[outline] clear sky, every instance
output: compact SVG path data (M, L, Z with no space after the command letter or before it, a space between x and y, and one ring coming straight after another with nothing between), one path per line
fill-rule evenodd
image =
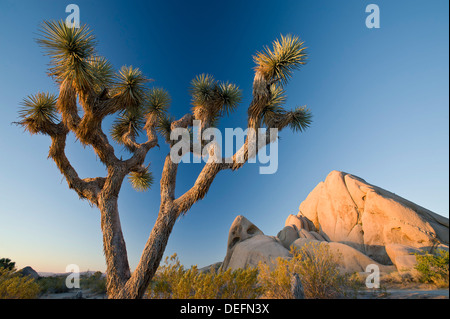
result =
M67 264L78 264L82 270L105 270L99 213L70 189L53 162L47 159L49 138L44 136L31 136L10 122L16 121L19 102L28 95L40 91L57 92L57 88L46 73L49 61L35 41L40 21L51 19L66 19L65 6L74 2L80 7L81 21L92 28L98 41L98 52L109 59L117 69L126 64L138 67L159 86L168 90L173 98L171 113L179 118L190 109L189 83L197 74L210 73L217 79L236 83L243 90L244 98L237 112L221 122L221 127L245 127L253 77L253 55L282 34L292 33L304 40L308 49L309 63L295 74L287 89L288 95L287 108L305 104L313 111L314 123L303 135L283 130L279 146L279 168L275 175L258 175L258 165L250 164L235 172L225 171L217 177L205 199L197 203L175 226L165 254L178 253L183 264L204 266L224 259L229 227L236 216L242 214L256 224L265 234L274 235L283 227L287 215L298 213L298 207L312 189L333 170L341 170L361 177L448 218L449 206L449 5L448 0L418 1L346 0L240 1L42 1L0 0L0 257L7 257L17 262L18 267L29 265L38 271L64 272ZM138 193L125 181L119 199L119 209L131 266L135 267L154 222L159 206L159 180L167 146L150 151L146 162L151 161L156 182L150 192ZM104 168L90 148L82 149L71 135L67 147L68 156L82 178L104 175ZM179 169L177 195L183 194L193 183L203 164L185 164ZM366 29L366 6L371 3L380 5L381 29ZM113 119L109 118L104 126L106 130ZM119 146L117 153L126 156Z

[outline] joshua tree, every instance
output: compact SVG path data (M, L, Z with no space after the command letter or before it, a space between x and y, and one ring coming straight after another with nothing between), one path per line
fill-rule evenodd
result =
M112 66L105 58L98 56L95 50L95 39L88 27L70 28L62 22L43 22L38 42L45 50L50 59L49 75L55 80L59 88L59 94L39 93L24 98L17 123L30 133L48 135L51 139L49 154L67 181L69 188L100 210L101 226L107 270L107 290L109 298L141 298L158 267L164 252L169 236L178 217L184 214L199 200L204 198L217 174L223 170L237 170L255 153L249 152L248 135L244 144L228 162L206 162L193 186L179 198L174 197L178 164L172 161L170 154L166 155L160 183L160 193L161 199L159 213L136 269L131 273L128 261L126 247L121 228L117 202L122 183L127 176L135 189L147 190L153 181L149 166L144 165L147 153L158 144L158 137L162 136L172 149L176 141L170 140L170 132L177 128L192 129L194 120L202 120L199 130L203 130L216 124L219 118L235 110L241 99L241 91L233 83L216 81L211 75L200 75L191 82L192 109L179 119L173 119L168 112L170 97L164 89L147 86L148 80L138 68L124 66L115 74ZM256 129L261 127L282 129L287 126L296 131L303 131L311 124L311 113L302 106L288 112L282 107L285 101L284 87L294 71L306 62L305 47L298 37L287 35L273 42L273 49L267 47L254 56L255 72L252 101L248 109L248 127ZM92 148L107 170L107 177L80 178L65 153L66 139L69 132L73 133L81 144ZM111 137L129 151L130 155L128 159L119 159L102 128L102 122L107 115L117 115L110 132ZM268 129L258 147L258 149L274 140ZM146 142L138 143L136 139L140 131L146 132Z

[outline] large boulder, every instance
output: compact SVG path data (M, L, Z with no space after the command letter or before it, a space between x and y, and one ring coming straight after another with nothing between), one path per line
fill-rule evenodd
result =
M278 257L286 258L289 257L289 251L275 238L271 236L261 235L257 235L236 244L227 264L224 263L223 267L225 270L230 269L234 270L236 269L250 267L256 267L260 261L272 267L273 265L273 261Z
M345 272L351 273L356 272L366 272L367 266L372 265L378 266L381 272L388 273L393 271L396 267L383 265L377 262L364 254L358 250L352 247L342 243L334 242L321 242L322 245L328 245L330 252L338 261L338 265L341 270Z
M263 235L263 232L246 218L240 215L235 218L235 219L230 227L227 246L227 252L221 268L227 269L232 255L235 248L238 243L246 240L252 237L259 235Z
M316 229L313 222L306 217L301 215L301 214L296 215L290 214L292 215L289 215L285 222L285 226L290 226L294 227L298 230L304 229L305 230L309 232L310 231L316 231Z
M299 230L303 228L303 224L301 218L295 215L290 214L292 215L289 215L285 222L285 226L292 226Z
M309 232L304 229L301 229L299 232L299 237L302 238L306 238L315 240L319 238L316 238L312 233L314 232Z
M311 231L308 233L315 237L316 240L322 241L326 241L323 236L318 233L314 231Z
M395 260L395 266L399 272L404 271L410 271L412 270L417 266L418 262L415 255L402 255L397 257Z
M203 267L199 269L198 268L199 272L204 273L210 273L212 269L215 272L217 272L220 268L222 266L222 262L217 262L207 266Z
M294 226L285 226L277 235L277 237L285 248L289 249L290 245L298 238L299 238L299 234L297 228Z
M416 266L417 262L415 254L417 253L421 253L421 251L411 246L404 245L400 244L389 244L385 246L385 248L387 253L389 257L392 262L396 267L398 271L410 270Z
M298 249L302 249L305 245L312 243L315 244L319 244L320 242L321 241L305 238L299 238L293 242L291 246L292 246Z
M365 272L368 265L374 265L378 266L381 272L388 273L396 269L392 266L386 266L378 263L354 248L344 244L335 242L330 242L314 240L306 238L301 238L294 241L292 245L299 249L303 248L307 245L313 245L320 248L320 245L327 247L329 252L336 261L339 270L343 273ZM312 246L307 246L309 250Z
M431 252L440 248L448 250L449 238L449 225L448 218L443 217L381 188L374 186L355 176L334 170L308 196L301 204L298 215L289 215L285 222L285 226L276 237L266 236L259 228L242 216L237 216L230 229L227 247L227 253L221 267L225 269L233 269L258 266L259 261L271 265L276 257L290 258L289 249L293 246L301 248L308 243L317 243L321 247L326 246L335 257L339 268L344 272L365 272L368 265L376 265L383 272L413 268L417 262L413 253L419 251Z
M358 177L338 171L332 171L327 177L324 182L320 182L301 204L299 210L298 217L305 217L313 223L320 235L330 241L343 243L355 248L380 263L388 264L390 259L384 246L391 244L401 244L410 246L415 248L429 250L438 242L448 246L449 240L449 220L388 191L370 184Z

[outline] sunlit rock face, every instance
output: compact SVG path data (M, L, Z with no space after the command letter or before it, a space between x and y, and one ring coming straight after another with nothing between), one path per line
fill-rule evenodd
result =
M448 249L449 237L449 220L388 191L370 184L358 177L338 171L332 171L323 182L319 183L301 204L297 215L290 214L285 221L285 226L275 237L264 235L260 229L243 216L237 216L229 231L227 253L221 268L233 269L257 266L260 261L271 266L277 257L290 258L290 247L302 248L306 243L315 243L326 246L329 251L337 257L340 269L346 272L364 272L367 266L371 264L378 265L383 272L415 267L415 258L410 252L425 251L433 253L437 248Z
M333 241L347 244L359 250L368 256L381 263L389 263L390 259L384 246L391 244L401 244L417 248L428 250L437 244L449 245L449 220L384 189L370 184L358 177L338 171L332 171L323 182L319 183L315 188L300 205L298 216L303 216L312 221L321 234Z

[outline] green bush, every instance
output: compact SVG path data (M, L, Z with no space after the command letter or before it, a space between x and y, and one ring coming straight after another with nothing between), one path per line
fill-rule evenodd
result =
M449 287L449 252L444 250L439 250L434 254L424 254L416 253L417 264L415 267L419 274L419 281L426 283L433 283L440 287Z
M0 299L33 299L38 297L40 290L39 286L34 279L28 276L23 276L13 270L6 268L0 268Z
M204 273L198 270L196 265L187 270L183 267L175 254L169 258L166 258L164 265L159 268L147 292L147 297L158 299L253 299L261 296L261 290L257 285L258 270L253 268L245 269L241 269L234 271L229 270L225 271L219 269L217 272L212 269L208 272Z

